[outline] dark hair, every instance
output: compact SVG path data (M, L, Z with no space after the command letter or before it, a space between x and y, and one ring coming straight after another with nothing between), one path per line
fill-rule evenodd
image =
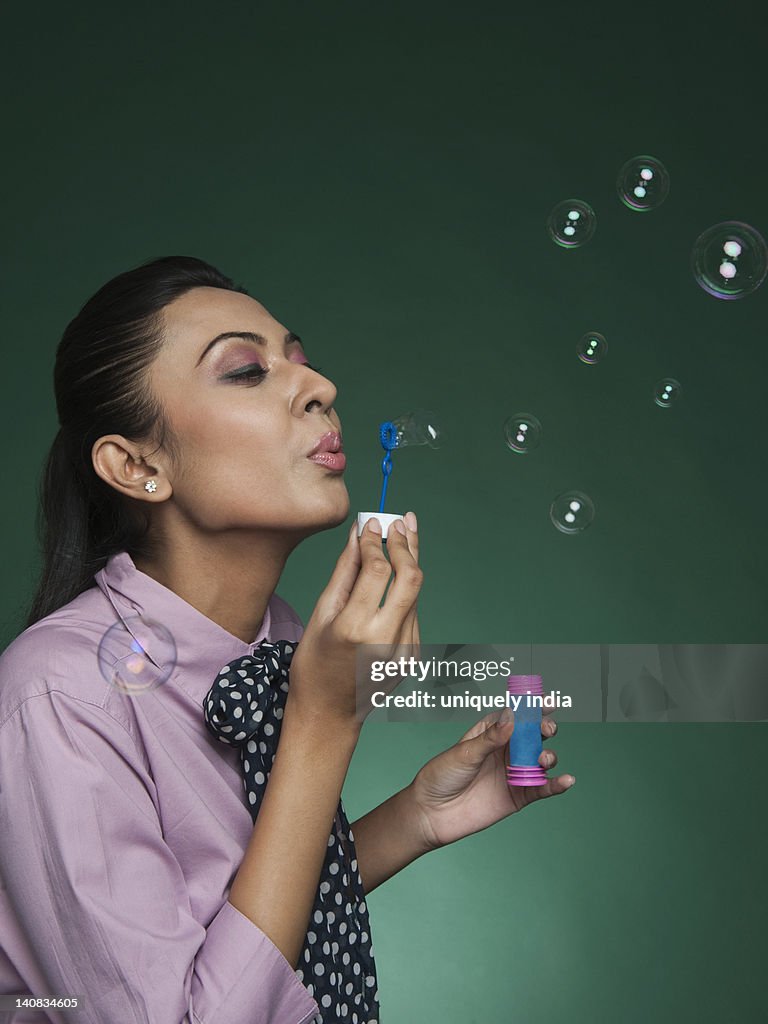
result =
M152 439L174 459L179 457L179 447L161 404L150 390L148 371L164 341L162 308L194 287L213 287L250 294L211 265L192 256L166 256L146 262L111 279L92 296L66 328L57 349L54 372L54 390L60 426L40 476L37 532L44 562L25 628L66 604L93 584L93 576L114 552L144 553L150 519L143 502L131 500L101 479L92 465L91 450L98 437L114 432L134 441Z

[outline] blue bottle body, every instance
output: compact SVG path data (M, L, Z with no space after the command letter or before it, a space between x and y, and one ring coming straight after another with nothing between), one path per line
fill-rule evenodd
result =
M509 764L520 766L534 766L539 767L539 757L542 751L542 741L541 730L542 710L540 706L528 707L529 696L524 693L518 709L514 711L515 720L514 729L509 742Z

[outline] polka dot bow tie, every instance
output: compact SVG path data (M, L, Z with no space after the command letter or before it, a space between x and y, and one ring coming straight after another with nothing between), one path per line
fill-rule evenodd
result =
M207 727L221 742L241 748L241 755L250 810L255 820L276 752L289 684L289 667L297 646L296 642L263 640L253 653L231 661L220 670L204 701L204 714Z
M321 1009L311 1024L379 1024L378 989L368 913L352 830L340 799L327 845L318 887L296 973ZM203 701L206 726L221 742L240 748L246 796L251 816L256 819L275 758L289 685L289 669L298 642L262 640L253 653L224 664Z

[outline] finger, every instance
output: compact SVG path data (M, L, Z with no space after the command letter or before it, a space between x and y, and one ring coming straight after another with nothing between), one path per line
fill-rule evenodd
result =
M411 648L404 656L419 659L421 655L420 644L420 633L418 623L418 607L415 603L404 620L399 639L398 644L402 646L407 646Z
M502 745L507 744L513 731L514 720L506 721L499 718L473 736L469 735L459 743L462 762L466 765L472 767L479 767L492 751L499 749ZM481 723L477 723L468 733L472 733Z
M416 609L414 607L413 631L412 634L412 642L414 649L414 657L420 659L421 655L420 630Z
M474 738L480 735L497 722L502 712L498 710L485 715L482 719L472 725L470 729L460 738L459 742Z
M348 600L347 608L363 618L367 624L377 612L391 575L392 569L384 553L382 545L382 534L371 529L375 516L367 521L359 539L361 567ZM405 545L405 538L399 538Z
M401 634L401 643L411 645L415 648L411 653L416 659L420 658L420 635L417 616L417 603L415 603L405 618ZM414 512L408 512L403 518L403 522L406 528L406 539L411 553L418 565L419 546L417 530L412 529L410 525L418 525Z
M352 524L348 535L347 542L339 558L327 584L316 602L316 609L323 620L333 619L347 603L360 570L361 562L361 556L357 536L357 524L356 519Z
M416 658L420 658L420 649L416 649L419 644L418 609L418 601L416 601L404 619L400 634L399 643L405 645L409 645L415 649L408 652L408 656L412 656Z
M477 722L462 736L460 742L474 739L487 733L486 739L491 740L497 747L502 741L507 743L513 733L514 716L511 710L506 708L492 711Z
M565 792L575 784L575 777L567 774L558 776L537 787L520 787L525 789L527 802L529 803Z
M556 753L549 749L543 749L538 759L540 765L547 770L555 766L558 760Z
M556 733L558 728L556 723L550 716L542 716L541 730L542 738L551 739Z
M419 551L419 539L417 519L414 512L410 511L405 514L403 521L406 528L406 538L408 542L409 548L418 565Z
M395 576L380 613L383 627L396 637L401 635L404 622L408 614L415 606L423 578L423 573L411 553L406 535L397 528L401 521L396 519L388 533L387 549Z

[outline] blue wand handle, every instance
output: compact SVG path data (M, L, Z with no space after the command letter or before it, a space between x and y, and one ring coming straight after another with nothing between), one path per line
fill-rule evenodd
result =
M379 431L380 441L386 453L381 465L383 477L382 487L379 507L378 512L384 512L385 501L388 481L392 469L391 450L397 445L397 432L394 424L390 421L386 421L380 425Z

